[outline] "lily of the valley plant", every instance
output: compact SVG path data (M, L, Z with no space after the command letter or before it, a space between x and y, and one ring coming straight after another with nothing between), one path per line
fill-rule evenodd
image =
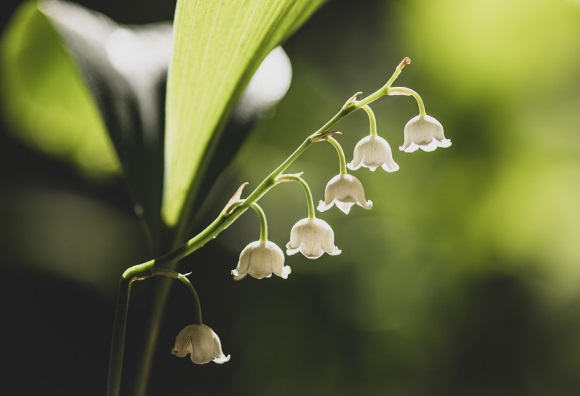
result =
M392 86L404 67L410 63L410 58L404 58L386 84L370 95L360 99L360 92L352 96L337 113L315 132L309 135L289 157L264 178L246 198L242 198L243 189L247 182L239 188L216 219L202 231L182 246L161 257L130 268L124 273L125 289L120 298L122 307L126 305L131 282L159 275L177 279L190 289L195 309L193 323L184 328L176 337L173 354L179 357L190 355L192 361L198 365L210 362L225 363L231 358L222 351L221 342L215 331L203 323L198 295L187 277L171 269L171 265L196 251L219 234L250 208L257 214L260 222L260 234L258 240L250 242L241 253L236 268L231 271L234 280L241 280L249 276L258 279L270 278L274 275L286 280L292 271L285 263L284 251L274 242L269 240L266 215L257 202L273 188L281 183L294 182L302 188L306 197L307 216L297 221L290 231L286 249L286 255L301 253L308 259L317 259L325 253L332 256L340 254L341 250L335 245L334 232L328 223L317 217L313 198L309 185L301 174L285 174L285 170L301 156L312 144L328 142L335 148L338 155L338 173L326 185L325 196L318 206L318 211L323 212L335 206L347 215L356 204L367 211L373 207L373 203L366 199L363 184L346 170L356 171L362 167L375 171L379 166L389 173L397 171L399 167L394 160L389 143L378 134L375 116L369 104L386 95L397 95L412 96L418 104L419 114L410 120L404 128L404 140L399 150L410 153L420 149L428 152L440 147L450 147L451 141L445 138L443 128L437 120L427 114L421 97L409 88ZM369 134L361 139L355 147L352 161L347 165L344 152L339 142L335 139L341 133L331 130L332 126L346 116L362 108L368 116L370 125ZM122 310L118 315L113 337L114 341L110 377L120 377L121 356L115 348L122 348L126 310ZM115 341L122 342L115 347Z

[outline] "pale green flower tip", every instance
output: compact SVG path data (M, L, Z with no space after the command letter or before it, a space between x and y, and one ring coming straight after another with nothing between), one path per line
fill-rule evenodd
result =
M331 207L333 203L327 205L324 200L320 200L318 205L317 208L318 211L323 212L327 210Z
M232 356L228 354L227 356L226 356L222 354L222 356L214 358L213 361L214 362L218 364L222 364L228 362Z
M354 204L354 202L343 202L335 200L333 200L333 202L340 211L347 215L349 214L351 209Z
M340 255L342 252L342 250L335 246L333 247L335 248L326 252L327 254L333 256Z
M362 165L360 161L359 162L355 162L354 160L347 164L347 168L350 170L355 171L359 169ZM377 168L375 166L374 169L370 169L373 171Z
M284 267L280 275L281 278L286 279L287 279L289 275L290 275L292 271L290 266L284 266Z
M234 280L238 281L241 280L246 277L247 273L241 274L235 269L231 271L231 275L232 275Z
M391 173L398 171L400 168L398 164L393 161L392 164L386 163L381 166L386 172ZM373 171L377 168L374 168L370 170Z
M301 251L300 250L299 248L289 248L288 245L290 244L287 244L287 248L286 253L289 257L290 256L295 254Z

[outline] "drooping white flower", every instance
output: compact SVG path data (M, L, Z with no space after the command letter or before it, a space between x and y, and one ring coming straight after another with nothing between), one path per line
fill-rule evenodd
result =
M306 257L312 259L320 258L325 252L330 255L337 255L342 252L338 247L334 245L334 233L331 227L323 220L315 218L306 218L299 221L292 227L290 235L290 240L286 246L288 255L292 255L300 252Z
M357 143L354 150L353 160L347 165L350 170L358 170L361 166L368 168L374 172L376 168L381 167L388 172L396 172L399 168L398 164L394 162L390 145L388 143L385 139L379 136L368 135Z
M371 209L373 205L371 200L366 201L364 190L361 182L354 176L347 174L339 174L334 177L327 183L325 191L325 201L320 201L317 209L322 212L328 210L334 204L342 211L346 214L348 214L353 205L357 204L365 209Z
M434 118L428 115L418 115L411 119L406 125L404 129L404 145L399 147L401 151L409 152L413 152L420 148L421 149L427 152L433 151L438 147L446 148L451 146L451 141L445 138L443 126Z
M248 274L256 279L269 278L274 274L286 280L291 271L291 267L284 265L285 259L283 252L276 244L270 241L255 241L246 246L240 255L236 269L232 270L231 273L234 277L234 280L241 280Z
M220 339L214 331L209 327L203 324L193 324L185 327L178 335L176 339L175 345L172 350L173 354L179 357L184 357L188 354L191 354L191 361L197 364L205 364L211 361L220 364L224 363L230 360L230 355L225 356L222 350Z

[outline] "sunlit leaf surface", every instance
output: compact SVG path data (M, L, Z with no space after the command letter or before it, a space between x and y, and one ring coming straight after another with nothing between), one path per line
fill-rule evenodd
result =
M321 0L272 0L268 1L252 0L235 2L229 1L205 1L183 0L178 2L174 27L176 37L167 93L165 149L165 174L162 213L165 222L171 226L176 225L195 184L195 177L201 166L213 133L217 131L252 75L266 55L292 32L321 4Z
M78 164L88 173L101 174L121 171L136 212L143 220L154 240L159 230L163 166L163 138L166 79L172 41L172 31L170 23L135 26L120 25L103 15L72 3L48 0L25 4L4 40L3 48L6 112L25 139L49 153L58 154Z
M61 39L45 14L39 10L36 3L31 2L23 5L7 28L0 47L2 60L0 64L3 112L18 137L30 145L50 154L59 156L79 166L82 171L93 176L103 176L119 172L118 162L97 107L75 63L62 45Z

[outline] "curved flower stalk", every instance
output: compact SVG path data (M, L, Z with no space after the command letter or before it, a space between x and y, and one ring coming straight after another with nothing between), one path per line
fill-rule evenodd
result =
M354 151L353 160L347 165L350 170L358 170L361 166L368 168L372 171L375 171L378 167L382 167L386 171L390 173L399 170L399 165L394 161L391 148L387 141L383 137L370 135L360 140L355 147Z
M175 345L172 350L172 354L179 357L184 357L190 354L192 362L196 364L205 364L212 361L218 364L222 364L230 360L230 356L223 353L220 340L216 333L209 327L203 324L193 324L187 326L181 330L176 339Z
M334 243L334 233L330 225L323 220L315 218L306 218L299 221L291 228L290 239L286 246L288 255L293 255L300 252L306 257L310 259L315 259L320 257L325 253L332 255L339 255L341 251Z
M283 252L276 244L270 241L264 241L260 240L251 243L241 252L237 266L231 273L235 280L240 280L249 275L257 279L269 278L274 274L286 280L291 272L291 268L284 265L285 259Z
M404 144L400 148L401 151L409 152L413 152L419 149L428 152L434 151L437 147L446 148L451 146L451 141L445 138L443 126L434 118L428 115L421 115L421 114L411 119L406 125L404 129Z
M347 215L355 203L365 209L370 210L373 205L372 201L366 199L362 183L355 177L349 174L340 174L335 176L327 183L325 191L325 200L319 202L317 209L322 212L327 210L334 205Z

